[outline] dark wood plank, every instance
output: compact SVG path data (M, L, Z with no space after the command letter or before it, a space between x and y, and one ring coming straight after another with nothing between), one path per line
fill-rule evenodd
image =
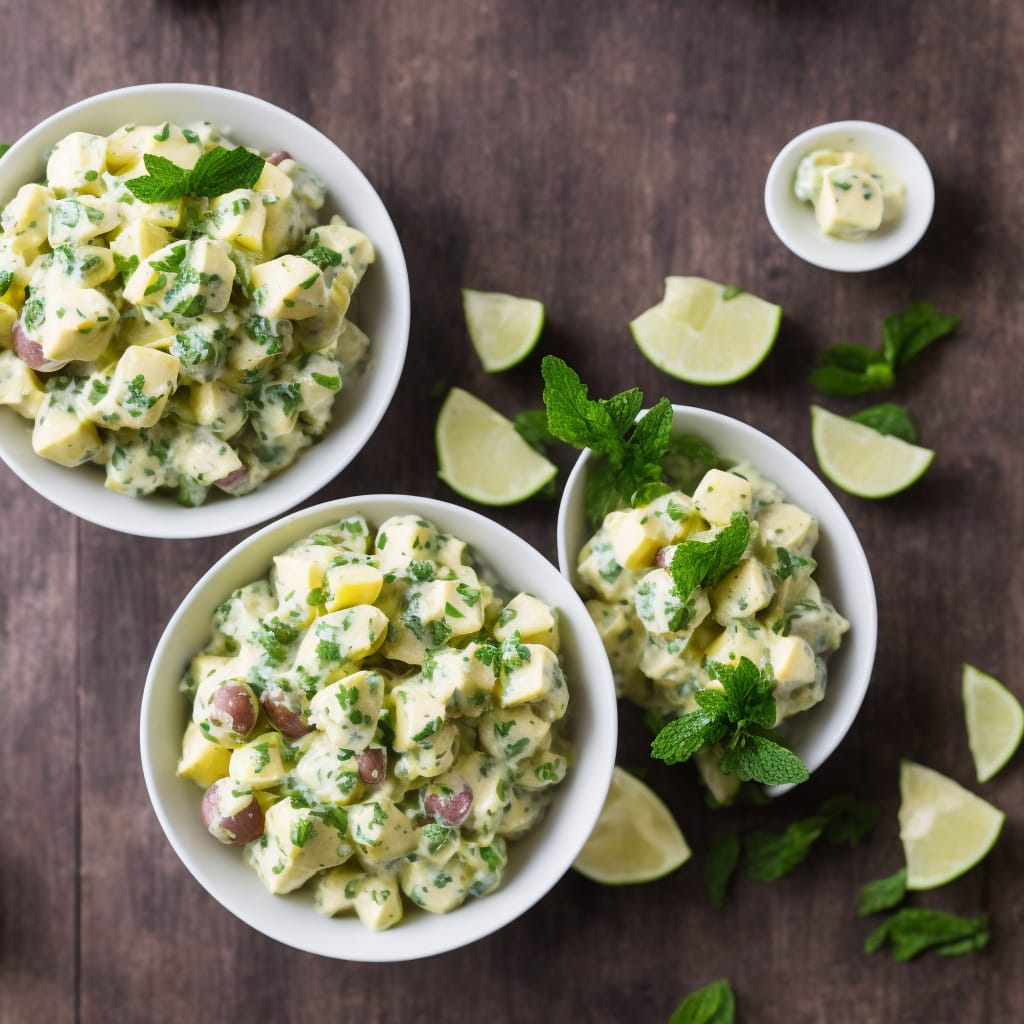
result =
M708 812L688 771L652 766L648 778L676 812L695 850L694 862L672 878L641 890L604 890L572 875L523 919L489 939L430 962L390 967L339 964L278 947L230 918L190 878L169 849L148 807L137 759L137 704L149 657L164 624L187 589L232 539L157 544L74 523L3 472L3 641L8 728L0 756L9 784L1 820L0 1020L211 1019L227 1011L255 1019L448 1019L471 1011L486 1019L665 1020L684 992L719 975L733 979L744 1020L1021 1020L1024 998L1012 937L1021 923L1020 858L1024 781L1018 764L981 791L1011 814L1006 834L984 866L920 903L966 913L992 912L997 938L983 956L900 965L859 952L869 926L852 913L858 885L899 865L896 819L898 758L909 755L972 784L958 691L959 662L969 659L1022 690L1017 651L1024 619L1024 575L1014 545L1024 526L1017 265L1024 243L1023 147L1017 106L1024 84L1024 8L1006 3L813 5L799 0L567 5L457 1L435 6L404 0L361 6L292 0L285 17L272 5L159 1L73 4L54 0L40 29L36 4L5 4L5 94L0 136L13 137L74 98L140 80L206 81L254 92L297 112L335 139L367 172L392 212L409 260L415 311L408 365L393 406L372 443L318 498L390 489L453 499L437 478L431 430L445 386L465 386L508 413L538 404L540 350L563 354L602 395L636 382L648 393L736 415L767 431L813 464L806 408L816 397L805 380L816 353L835 340L875 341L882 317L921 297L965 315L964 327L911 370L897 391L940 456L926 478L908 494L879 504L839 496L861 534L875 573L882 627L874 686L849 738L813 781L775 807ZM762 213L763 180L775 151L801 128L846 115L881 120L910 134L930 160L937 184L936 220L920 248L894 268L866 275L835 275L803 265L777 243ZM657 299L665 273L695 273L740 284L783 304L787 316L773 356L751 379L728 389L697 389L659 374L632 346L625 323ZM722 911L706 905L699 867L712 838L736 828L782 826L833 793L854 790L884 808L879 831L860 851L820 850L794 875L768 887L742 879ZM533 294L548 303L549 323L536 357L494 378L479 369L462 328L459 286ZM535 502L494 515L554 557L554 504ZM623 712L622 762L643 764L647 738L629 710ZM828 400L841 413L859 403Z

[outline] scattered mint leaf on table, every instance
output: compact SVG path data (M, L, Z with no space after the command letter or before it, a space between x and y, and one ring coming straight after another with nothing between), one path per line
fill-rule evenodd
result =
M892 875L868 882L861 889L858 902L857 910L858 916L869 916L893 908L904 900L906 893L906 880L907 874L905 866Z
M735 999L729 982L725 979L718 979L689 994L668 1020L668 1024L735 1024Z
M892 403L883 403L854 414L850 418L871 428L882 434L894 436L909 443L915 443L919 436L907 410L902 406Z
M547 428L552 436L582 450L589 448L600 456L589 476L586 495L587 518L592 528L600 525L608 511L646 497L650 493L645 487L662 482L661 459L669 448L672 420L672 406L664 397L640 420L635 419L643 407L643 392L638 388L631 388L608 399L592 399L577 373L558 357L548 355L541 361L544 383L543 400L547 415Z
M885 318L882 331L883 339L881 349L863 345L843 343L831 347L819 355L822 365L811 373L810 382L814 388L826 394L855 395L892 388L895 383L895 372L916 357L935 341L951 332L962 319L958 316L939 313L930 302L921 302L912 305L902 312Z
M711 846L704 867L704 876L705 886L709 900L715 907L723 907L729 884L738 866L742 847L739 835L731 833L717 839Z
M547 414L544 409L529 409L520 411L515 417L513 423L516 430L525 441L541 453L546 455L546 448L558 440L548 429Z
M6 143L0 143L0 158L10 149L12 144Z
M259 178L265 162L262 157L241 147L230 150L217 146L202 155L191 170L180 167L166 158L153 154L145 154L143 159L148 174L130 179L125 184L140 201L149 203L168 202L187 194L211 198L239 189L251 188Z
M882 949L888 941L893 959L900 962L908 961L925 951L934 948L939 955L950 956L968 954L984 948L988 944L991 934L987 916L971 918L920 908L905 908L892 915L867 937L864 944L864 951L870 954Z

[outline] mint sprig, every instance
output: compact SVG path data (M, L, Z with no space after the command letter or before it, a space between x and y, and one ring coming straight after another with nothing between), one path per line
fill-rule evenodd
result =
M905 866L889 876L868 882L862 888L859 895L857 910L858 916L869 916L898 906L906 896L907 872Z
M547 355L542 361L542 374L545 382L543 399L547 414L547 425L551 435L581 450L589 448L599 455L588 480L586 495L587 517L592 529L600 524L608 512L631 503L634 497L649 497L648 485L662 482L661 460L669 448L672 423L672 406L664 397L640 421L636 419L643 406L643 391L634 387L606 399L592 399L577 373L558 357Z
M883 323L881 349L859 344L837 344L819 355L822 365L811 373L810 382L813 387L826 394L851 395L890 389L895 385L895 372L918 356L935 341L947 335L958 325L962 317L939 313L929 301L912 304L903 312L886 317Z
M865 939L864 948L865 953L875 953L889 942L892 959L905 963L931 948L943 956L965 955L984 948L989 942L991 933L987 916L972 918L921 908L904 908L891 916Z
M770 664L761 670L748 658L742 657L736 666L710 660L706 666L709 677L721 683L723 689L707 688L698 690L694 696L699 706L697 710L666 724L657 735L652 745L652 756L669 764L686 761L702 748L720 743L725 747L720 766L725 773L735 772L743 781L753 780L768 785L797 784L809 778L807 768L796 754L769 738L751 730L758 728L771 728L775 724L776 704L773 692L774 680Z
M685 602L697 587L715 585L733 568L743 555L749 539L749 519L741 513L735 513L729 524L708 541L685 540L676 547L669 567L679 599Z
M252 187L261 175L265 162L259 155L241 147L229 150L219 145L202 155L191 170L180 167L165 157L146 153L143 158L148 174L127 180L125 184L135 197L146 203L170 202L186 194L211 198L239 189Z
M728 980L718 979L689 994L673 1013L666 1024L735 1024L735 998Z

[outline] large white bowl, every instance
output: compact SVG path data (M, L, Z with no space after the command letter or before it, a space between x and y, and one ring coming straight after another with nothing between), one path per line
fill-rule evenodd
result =
M328 137L294 115L263 100L231 90L192 84L151 84L116 90L85 99L48 118L16 142L0 161L0 207L10 199L20 185L43 178L48 149L73 130L106 135L125 123L211 121L233 140L266 153L284 149L327 182L326 216L338 212L372 240L378 257L357 290L353 318L371 338L371 361L366 373L343 388L327 433L299 456L295 463L246 496L215 495L199 508L185 508L169 497L156 494L137 499L105 489L102 469L89 465L68 469L35 455L31 443L31 422L0 406L0 458L27 484L50 501L77 516L112 529L143 536L170 538L211 536L243 529L278 515L302 501L336 476L367 442L383 416L396 389L406 355L410 315L408 274L399 238L382 201L361 171Z
M569 868L595 824L608 789L616 750L617 714L612 675L598 635L581 600L552 564L516 535L473 511L439 501L400 495L377 495L349 498L301 510L247 538L212 567L187 596L167 626L154 655L143 693L140 740L145 780L155 812L176 853L198 882L228 910L256 929L281 942L314 953L353 961L400 961L435 955L484 937L512 921L545 895ZM569 736L574 752L569 771L540 824L521 840L510 844L507 878L495 893L468 902L450 914L435 916L406 906L406 917L390 931L370 932L355 918L325 918L314 911L310 895L302 891L283 897L269 894L252 870L243 863L241 850L213 841L199 820L200 789L175 774L188 709L177 685L190 659L207 643L213 611L233 590L266 575L276 554L314 530L358 512L376 526L391 515L417 514L469 543L477 555L510 591L527 590L559 609L561 649L570 692Z
M926 159L911 141L895 130L873 122L850 120L820 125L807 130L794 138L780 151L769 170L765 187L765 208L768 219L779 240L795 254L808 262L825 269L843 272L862 272L881 268L900 259L917 245L930 223L934 207L934 184ZM844 239L824 234L816 221L813 208L796 197L792 189L799 162L809 153L820 149L865 152L901 178L906 187L904 211L896 222L865 238Z
M814 579L852 625L841 646L827 661L828 677L825 699L815 707L786 721L786 740L813 773L837 747L855 719L870 683L877 642L877 608L871 573L864 550L845 512L815 473L791 452L762 432L738 420L714 412L673 405L673 434L694 434L709 442L721 456L749 463L782 488L785 498L808 511L819 521L820 539L814 553L818 564ZM588 466L592 456L589 450L580 457L567 481L558 514L558 559L562 570L578 589L581 585L577 573L578 554L589 536L584 505ZM793 787L780 785L767 791L778 796Z

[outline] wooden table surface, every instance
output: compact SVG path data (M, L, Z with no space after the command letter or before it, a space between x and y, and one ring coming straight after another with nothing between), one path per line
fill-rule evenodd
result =
M899 964L860 952L869 925L853 913L859 885L900 865L896 823L898 759L914 757L975 788L959 696L959 663L970 660L1023 692L1024 587L1020 266L1024 248L1023 134L1024 6L1010 0L840 4L782 0L523 2L242 3L177 0L3 0L0 138L12 139L69 102L116 86L167 79L244 89L294 111L333 138L365 171L389 207L408 255L414 311L408 366L374 443L314 500L389 489L457 500L437 479L431 429L445 385L465 386L507 413L539 405L539 353L560 353L604 396L627 386L730 414L765 430L811 463L807 375L818 351L839 340L877 341L882 317L922 298L965 317L961 328L905 373L895 397L909 406L937 460L922 482L904 495L878 504L838 494L863 540L876 578L881 625L876 674L860 718L839 750L808 784L772 807L708 811L689 768L651 767L648 779L676 813L696 853L679 873L647 888L603 889L571 873L533 910L495 936L434 960L382 967L336 962L280 947L235 920L199 888L171 851L148 804L139 763L137 713L149 657L171 613L202 571L240 537L157 543L92 527L51 506L0 468L0 634L4 715L0 743L0 1021L586 1021L664 1021L686 992L720 975L732 979L743 1022L1010 1022L1024 1019L1024 976L1020 971L1024 766L1019 761L979 791L1009 813L1003 837L982 867L916 903L963 913L991 912L995 939L982 955ZM773 155L797 131L845 116L881 121L911 136L930 162L938 188L934 222L920 247L898 265L874 273L842 276L805 265L776 241L763 214L762 185ZM666 273L696 274L741 285L784 305L784 323L773 355L749 380L721 390L691 387L657 372L634 347L625 324L657 299ZM769 886L741 878L722 910L707 904L701 866L713 837L755 824L781 828L836 792L854 792L882 807L881 825L859 850L820 849L795 873ZM541 297L550 319L537 353L514 371L489 378L472 356L461 320L460 285ZM493 514L553 557L555 503L534 501ZM625 708L620 759L643 762L645 733ZM845 413L862 405L837 398L827 404Z

